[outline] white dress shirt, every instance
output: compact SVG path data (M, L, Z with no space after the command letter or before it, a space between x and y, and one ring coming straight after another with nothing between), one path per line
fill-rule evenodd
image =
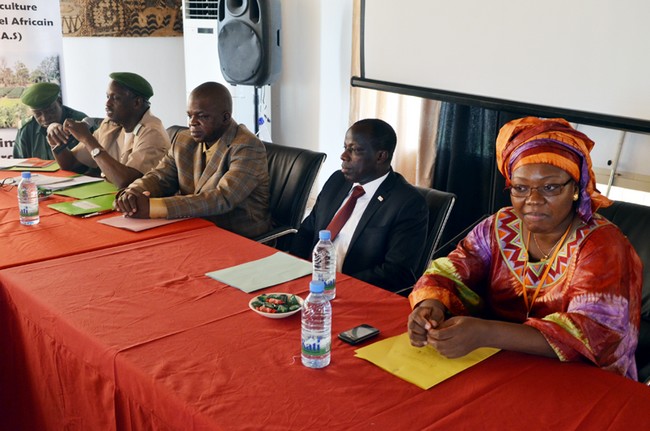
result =
M337 271L340 273L353 235L359 222L369 203L373 198L384 199L380 196L374 197L377 190L382 183L387 178L388 172L385 175L367 183L361 185L366 193L358 198L352 214L335 239L333 243L337 254ZM361 184L354 183L347 196L342 202L341 207L348 201L354 187Z

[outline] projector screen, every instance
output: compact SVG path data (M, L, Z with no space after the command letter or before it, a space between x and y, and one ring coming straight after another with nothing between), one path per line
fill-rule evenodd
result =
M650 1L645 0L370 0L362 0L361 19L361 76L352 78L353 85L539 116L562 116L573 122L650 133Z

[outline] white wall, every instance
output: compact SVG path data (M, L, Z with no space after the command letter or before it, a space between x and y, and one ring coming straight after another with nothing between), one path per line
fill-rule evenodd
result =
M96 37L90 38L80 38L64 37L63 42L62 86L64 103L93 117L105 117L104 106L110 73L121 71L138 73L150 82L155 93L151 100L151 112L160 118L165 126L176 124L186 124L186 111L185 78L183 56L183 38L179 37L109 38Z
M310 1L300 0L282 0L282 43L283 55L282 70L279 81L272 86L273 140L278 143L325 152L328 157L320 173L320 181L316 186L317 190L332 172L340 168L340 160L345 132L349 126L349 99L351 71L352 1L346 0Z

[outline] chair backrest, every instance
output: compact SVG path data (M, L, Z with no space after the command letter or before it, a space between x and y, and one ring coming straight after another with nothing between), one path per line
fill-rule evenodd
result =
M641 322L639 336L639 342L636 352L636 359L640 382L650 378L650 207L621 201L616 201L611 207L600 209L598 212L620 228L626 236L636 251L643 263L643 277Z
M267 142L263 142L266 150L270 183L270 211L274 229L279 227L287 229L298 229L301 224L311 189L322 164L326 157L325 153L315 152L310 150L280 145ZM187 130L188 126L173 125L166 129L173 144L181 130ZM288 242L288 240L280 238L277 243ZM285 250L289 245L275 246Z
M425 249L418 267L418 276L422 274L426 269L439 245L443 232L452 210L456 197L453 193L446 192L429 188L416 186L416 188L425 199L429 212L429 217L426 242Z
M326 157L325 153L265 142L270 180L270 208L272 220L275 227L285 226L291 228L298 229L302 221L309 196L319 170Z
M105 118L97 117L87 117L83 119L84 122L94 130L98 129L104 119Z
M177 125L168 126L166 130L169 136L171 143L174 143L178 134L182 131L188 129L188 127L186 126Z

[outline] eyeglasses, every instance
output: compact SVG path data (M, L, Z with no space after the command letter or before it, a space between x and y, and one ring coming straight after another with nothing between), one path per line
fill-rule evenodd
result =
M523 185L514 185L505 189L510 191L511 196L519 198L523 198L527 197L531 195L533 190L537 190L539 194L545 197L549 197L556 196L562 193L564 187L570 183L572 180L571 178L562 184L546 184L541 186L535 187L531 187Z
M16 184L16 182L14 178L6 178L2 180L0 180L0 189L4 190L5 191L9 191L13 189L13 188Z

